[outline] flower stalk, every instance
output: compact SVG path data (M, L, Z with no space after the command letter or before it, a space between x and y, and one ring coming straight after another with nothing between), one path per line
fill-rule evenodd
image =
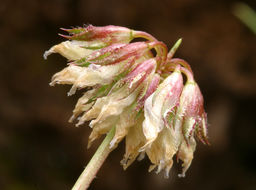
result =
M110 143L114 136L115 132L115 127L113 127L106 136L105 138L87 165L84 170L79 177L72 189L73 190L86 190L89 186L93 179L95 178L98 171L102 165L109 154L114 148L110 149L109 143Z

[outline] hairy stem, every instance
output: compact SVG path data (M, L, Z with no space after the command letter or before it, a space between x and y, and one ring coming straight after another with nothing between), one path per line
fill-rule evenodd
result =
M102 165L109 154L113 149L111 149L109 148L109 144L113 137L115 133L115 127L113 127L109 133L107 135L101 144L98 148L94 155L76 182L72 189L73 190L86 190L89 186L92 181L95 177L98 171Z

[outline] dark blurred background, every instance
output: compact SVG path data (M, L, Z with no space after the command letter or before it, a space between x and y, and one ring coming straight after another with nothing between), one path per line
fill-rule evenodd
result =
M205 98L205 107L209 117L209 133L211 146L198 145L192 165L185 178L180 179L176 176L181 171L180 163L175 165L171 172L169 180L164 179L162 174L147 173L150 163L147 158L140 162L136 161L125 172L120 165L120 161L124 153L124 143L120 144L118 148L110 155L99 172L90 189L134 190L143 189L179 189L236 190L256 190L256 184L256 77L256 34L251 30L232 13L236 2L232 0L132 0L128 1L114 0L46 0L42 1L30 0L1 0L0 7L0 160L0 190L67 190L71 188L94 152L101 140L97 141L91 149L86 150L87 140L91 130L88 126L77 128L72 124L67 123L79 94L71 97L65 96L70 86L58 86L53 88L48 85L52 75L66 66L66 60L58 55L50 56L47 61L43 60L43 53L53 45L65 40L58 36L61 27L67 28L87 24L92 24L97 26L110 25L119 25L146 31L167 44L169 48L173 45L178 38L183 37L183 42L175 56L186 59L191 65ZM252 7L256 11L256 1L242 1Z

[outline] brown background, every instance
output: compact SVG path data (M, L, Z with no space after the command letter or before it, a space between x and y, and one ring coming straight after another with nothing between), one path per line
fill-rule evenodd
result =
M90 189L118 190L139 189L193 189L222 190L241 189L251 190L256 189L256 83L256 35L246 27L232 14L233 0L132 0L128 1L114 0L73 0L47 0L43 1L27 0L2 0L0 4L0 153L0 190L60 190L70 189L95 150L99 141L90 149L86 150L87 139L91 130L87 127L76 128L67 122L79 94L72 97L65 96L70 87L62 86L51 88L48 84L52 75L65 66L67 60L57 55L50 56L47 61L43 60L42 54L53 45L64 40L56 34L60 32L59 28L91 24L100 26L112 24L126 26L134 29L147 31L170 46L179 38L183 37L183 43L177 52L176 56L187 60L191 65L205 98L205 107L209 116L210 127L209 131L211 146L207 147L200 144L197 149L193 163L185 179L180 179L176 176L180 171L180 165L176 164L172 171L168 180L164 179L162 174L148 173L147 169L150 163L147 159L140 162L135 162L127 171L123 171L119 163L124 153L124 143L120 144L118 148L111 154L98 174ZM256 1L243 1L248 3L252 8L256 9Z

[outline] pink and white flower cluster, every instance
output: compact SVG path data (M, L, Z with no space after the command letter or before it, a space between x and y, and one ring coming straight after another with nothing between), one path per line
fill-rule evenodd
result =
M165 44L157 40L151 35L141 31L135 31L124 27L114 26L97 27L91 26L69 29L62 29L70 34L64 37L68 40L52 47L52 48L44 53L45 58L52 53L58 53L68 59L68 66L53 76L50 85L61 84L68 84L73 85L67 95L73 95L78 89L84 92L75 107L70 122L77 121L76 127L82 125L87 121L91 121L89 125L92 129L89 139L88 148L95 139L115 128L115 135L109 145L111 149L117 146L119 142L125 138L126 146L124 157L121 163L125 169L138 157L148 156L152 163L148 171L152 171L157 166L157 173L164 170L167 178L172 167L174 155L183 161L183 172L178 176L184 176L191 163L196 146L195 136L207 145L207 117L203 107L203 97L197 84L194 79L192 71L188 63L181 59L173 58L173 55L180 44L180 39L169 52ZM131 42L136 38L144 38L146 41ZM155 48L156 56L151 52Z

